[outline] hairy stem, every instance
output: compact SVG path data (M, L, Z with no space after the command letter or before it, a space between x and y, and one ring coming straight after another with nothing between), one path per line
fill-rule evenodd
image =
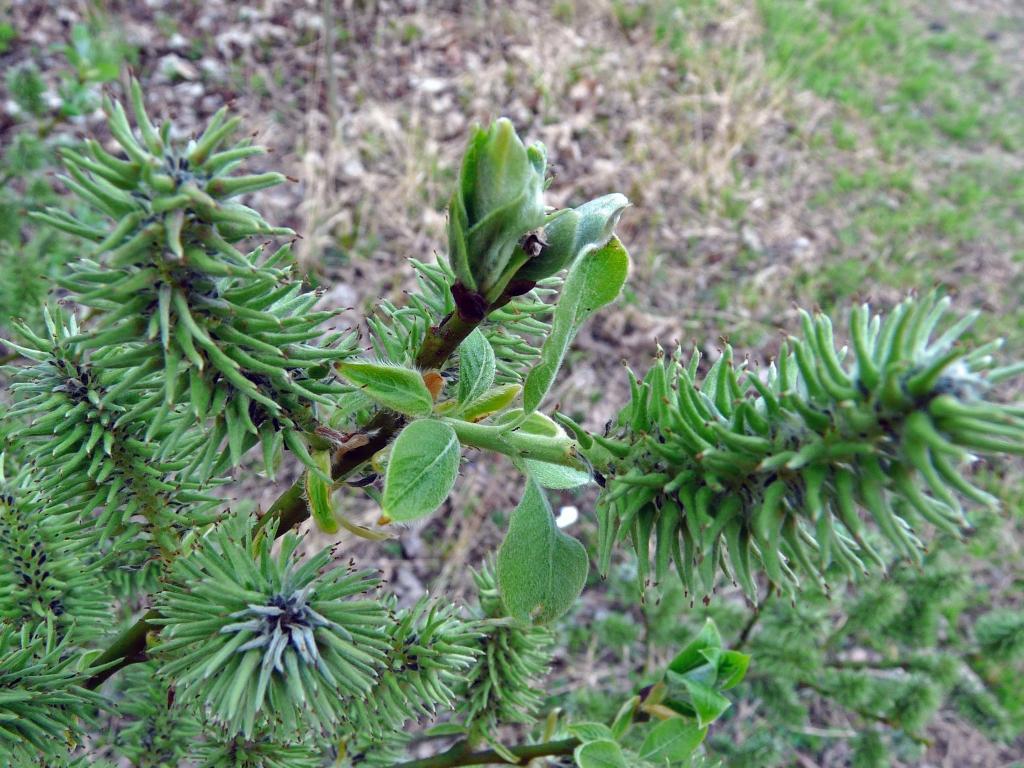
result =
M445 423L452 427L462 444L493 451L514 457L532 459L565 466L585 471L586 467L576 454L575 443L565 436L557 437L532 434L521 430L513 430L503 425L490 425L476 424L457 419L444 419Z
M391 768L453 768L457 766L488 765L516 765L525 766L531 760L538 757L571 755L580 742L573 738L530 745L526 745L509 748L507 751L518 758L517 762L511 763L494 750L472 751L467 742L463 741L457 743L445 752L429 757L396 764Z

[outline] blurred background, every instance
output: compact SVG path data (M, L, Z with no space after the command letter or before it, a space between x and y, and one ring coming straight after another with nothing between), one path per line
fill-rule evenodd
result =
M297 229L301 262L330 305L350 307L354 327L381 296L398 302L412 281L406 258L431 259L445 248L445 207L471 124L507 115L526 139L545 142L554 172L549 201L561 207L619 190L633 201L618 230L635 262L625 297L583 329L553 401L569 402L588 426L599 429L627 398L621 360L643 370L659 342L699 347L713 361L725 339L754 361L768 361L784 334L798 329L796 305L844 314L854 301L889 307L909 291L939 286L955 296L955 311L982 310L975 338L1004 337L1012 358L1024 355L1024 7L1019 0L517 0L497 3L310 0L57 3L0 0L0 334L13 316L33 318L52 278L82 250L71 238L29 224L24 212L46 205L70 205L58 180L56 149L105 132L99 101L104 89L120 96L129 68L140 78L154 120L172 119L184 140L227 102L273 153L259 162L297 181L252 197L269 221ZM711 613L756 659L731 717L710 738L712 754L729 766L1022 765L1020 663L980 653L978 620L987 613L1022 609L1020 472L1014 466L990 466L983 471L1008 504L1002 516L981 516L967 546L939 540L922 569L897 569L890 580L755 612L730 588L709 606L692 607L676 587L640 605L627 557L606 583L595 579L564 628L565 654L547 687L552 702L579 717L601 720L617 699L606 691L627 691ZM397 588L413 596L425 588L458 596L470 588L466 570L496 545L521 488L500 467L471 461L446 513L381 546L351 545L348 551L379 563ZM583 491L560 500L582 512L573 533L592 539L591 496ZM274 489L259 489L250 498L273 498ZM938 669L913 666L922 654Z

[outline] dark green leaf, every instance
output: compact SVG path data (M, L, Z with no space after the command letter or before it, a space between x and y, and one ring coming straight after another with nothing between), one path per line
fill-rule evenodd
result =
M715 669L717 674L716 687L723 690L731 688L740 683L745 676L750 660L750 656L737 651L708 648L700 652Z
M721 637L713 621L708 619L698 635L669 663L668 669L681 675L709 662L702 652L707 649L720 649L722 644Z
M704 727L714 721L731 706L731 702L725 697L707 685L687 678L679 678L689 693L692 705L696 713L699 726Z

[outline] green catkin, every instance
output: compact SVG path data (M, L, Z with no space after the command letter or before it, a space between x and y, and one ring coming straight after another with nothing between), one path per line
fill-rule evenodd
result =
M290 281L294 269L287 246L265 259L262 247L244 253L244 243L252 237L291 236L290 230L270 226L255 212L228 199L234 196L283 182L284 176L274 173L232 177L233 161L259 151L243 143L211 156L240 126L238 119L215 119L195 146L185 149L163 140L147 118L138 84L132 81L132 101L141 140L135 138L126 112L119 103L107 99L105 107L114 136L129 159L112 158L95 144L89 144L90 157L65 152L71 190L115 223L100 238L54 209L34 216L66 231L98 240L89 258L78 261L63 281L75 303L103 311L79 340L83 351L95 350L90 364L101 373L116 357L110 349L131 350L165 372L164 395L151 418L158 425L186 399L193 376L203 377L206 388L253 401L253 421L300 433L309 427L327 395L339 395L344 389L321 364L326 360L344 358L354 352L355 334L332 335L329 342L317 341L321 323L334 313L309 311L317 296ZM306 341L296 344L262 337L285 329ZM235 444L230 463L236 467L244 454ZM213 424L199 424L214 435ZM286 286L280 293L272 290L281 282ZM202 473L213 474L208 463Z
M489 738L500 723L529 723L542 702L542 694L531 686L546 673L551 662L553 637L549 629L538 626L521 626L506 617L491 567L486 564L474 577L479 594L481 618L478 628L484 634L478 644L479 658L465 676L466 684L459 690L458 718L470 729Z
M157 448L186 421L177 413L164 420L144 418L150 393L163 385L163 376L152 366L144 365L127 375L95 365L82 349L75 319L44 311L47 337L40 337L23 326L15 326L25 342L15 346L35 363L15 370L11 386L16 402L9 415L36 419L16 424L11 436L20 442L30 460L25 469L27 488L21 502L48 527L56 527L68 541L106 548L112 538L118 538L119 566L134 568L163 549L174 551L174 529L206 523L214 519L219 500L205 493L206 487L197 477L180 469L187 454L162 445L166 455L159 458ZM42 395L50 395L45 413L35 404Z
M610 437L631 446L611 458L606 513L601 516L602 529L631 525L639 505L649 502L651 488L660 488L661 500L675 499L683 508L679 524L655 526L656 537L681 537L689 517L713 517L685 538L699 562L716 561L720 535L726 533L732 573L742 579L749 598L756 598L743 561L754 551L772 583L790 592L803 574L827 584L832 552L846 562L852 553L842 539L852 537L862 559L883 563L869 543L860 510L864 510L900 556L919 560L923 546L911 530L919 521L955 536L968 525L955 493L991 504L994 500L971 483L957 466L970 453L1019 453L1024 451L1024 422L1010 407L986 400L986 373L995 367L991 357L968 354L956 342L970 324L963 320L933 339L948 302L934 295L902 302L884 322L862 307L855 309L851 323L856 354L847 363L835 349L831 321L803 313L804 338L790 340L779 354L777 374L764 378L735 366L728 349L699 384L676 357L661 356L643 382L633 382L633 401L619 414L620 431ZM651 422L646 388L674 381L673 395L660 398L662 417ZM612 537L600 533L599 563L608 564ZM686 568L681 575L687 593L699 590ZM633 536L639 558L646 559L650 550ZM686 499L704 499L706 514ZM667 484L665 477L685 476L686 480ZM816 553L806 550L807 539L816 543ZM738 514L726 501L740 500ZM704 580L705 596L714 583ZM660 541L652 550L666 552Z
M161 643L153 652L162 662L160 675L176 684L178 695L187 701L208 703L213 720L247 737L270 729L283 739L296 739L304 728L328 731L347 719L351 709L371 691L384 667L388 645L386 608L371 596L378 583L369 572L350 572L343 568L325 571L331 557L328 549L302 563L295 553L299 540L293 533L285 537L279 554L271 556L272 536L253 541L253 521L242 518L231 520L207 534L193 552L176 558L159 600Z

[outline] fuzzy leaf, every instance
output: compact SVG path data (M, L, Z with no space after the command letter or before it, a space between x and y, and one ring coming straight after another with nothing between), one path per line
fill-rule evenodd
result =
M553 317L551 331L541 350L541 361L528 373L524 386L524 408L528 413L537 409L552 384L578 328L592 313L611 302L619 295L628 273L629 261L627 252L618 239L613 237L606 245L574 264L567 277Z
M494 351L490 343L479 329L472 332L459 346L459 367L458 400L460 405L471 403L488 391L494 382L496 367Z
M583 722L570 725L567 729L570 735L578 739L582 742L588 742L602 740L615 740L611 730L605 724L594 722Z
M562 490L576 488L591 482L591 477L589 473L574 468L531 459L524 461L526 472L544 488Z
M587 202L575 209L563 210L552 214L544 228L545 247L540 255L532 259L516 273L516 278L523 280L541 280L557 272L581 258L585 258L592 250L604 246L611 238L615 227L622 213L629 205L627 198L620 193L613 193Z
M639 706L641 699L639 695L634 695L621 705L614 719L610 728L615 739L620 741L631 726L638 706Z
M529 480L522 501L513 513L506 536L499 551L497 561L497 580L502 599L510 615L522 621L540 624L548 623L564 614L573 604L583 589L589 566L586 550L580 542L558 529L545 493L536 481Z
M488 416L507 408L516 398L522 389L519 384L504 384L490 389L478 398L463 408L461 415L466 421L478 421Z
M382 504L383 512L395 521L410 521L431 513L444 502L457 478L461 453L458 439L452 428L442 422L431 420L419 420L408 425L395 440L387 468Z
M592 741L581 745L573 752L576 763L579 768L627 768L627 763L619 745L611 740L604 739L596 741Z
M349 383L360 388L371 399L387 408L411 416L425 416L431 413L433 405L433 398L422 378L421 374L415 370L388 364L360 361L358 362L340 362L337 367L340 373Z
M658 765L686 761L703 741L706 735L707 730L681 718L671 718L658 723L649 731L640 748L640 758Z

